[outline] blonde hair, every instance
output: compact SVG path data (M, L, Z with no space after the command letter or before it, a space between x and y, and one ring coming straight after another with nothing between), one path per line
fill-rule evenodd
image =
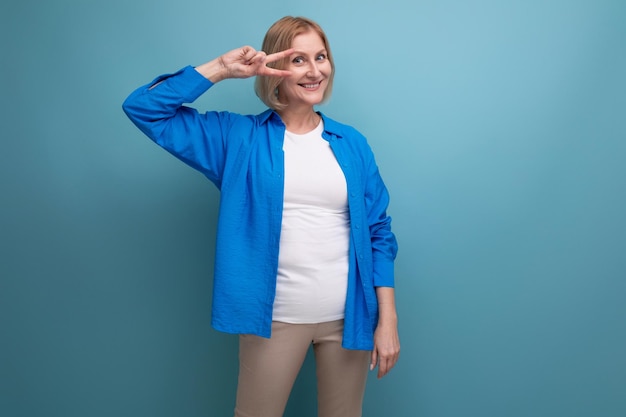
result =
M320 36L326 50L327 58L331 65L331 71L323 97L322 102L326 101L331 95L335 70L334 62L326 35L320 26L315 22L307 18L299 17L286 16L274 23L268 30L264 38L261 50L262 49L267 55L291 48L294 38L299 35L312 30ZM282 110L288 105L279 101L277 94L277 89L283 78L270 76L257 76L255 82L255 91L258 97L270 108L277 110ZM283 69L287 67L289 58L284 59L268 64L268 66L279 69Z

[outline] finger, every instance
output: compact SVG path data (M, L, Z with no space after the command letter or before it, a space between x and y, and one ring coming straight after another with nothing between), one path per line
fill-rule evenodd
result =
M271 76L282 77L287 77L291 75L291 71L285 70L281 70L268 67L264 65L259 68L257 75Z
M376 349L374 349L371 354L371 360L370 367L370 371L374 369L376 367L378 360L378 354Z
M267 55L262 51L254 51L254 55L253 53L247 60L246 63L249 65L264 65Z
M239 58L242 62L246 64L250 64L255 58L258 54L258 53L254 48L247 46L241 48L240 52L240 56Z
M260 75L282 77L287 77L291 75L291 71L278 69L266 66L270 63L275 62L288 56L292 53L294 49L290 47L290 49L271 54L264 57L263 65L259 68L258 73Z
M385 375L389 373L394 368L396 361L395 357L392 357L387 360L385 371Z
M393 355L381 356L379 360L379 369L378 378L381 378L390 372L395 366L397 362L398 358L398 354L391 354Z
M266 62L274 62L284 58L292 54L295 48L291 48L286 50L267 55L267 58Z
M378 374L377 376L379 379L383 377L388 373L389 369L389 364L388 359L384 358L380 358L378 366L379 368Z

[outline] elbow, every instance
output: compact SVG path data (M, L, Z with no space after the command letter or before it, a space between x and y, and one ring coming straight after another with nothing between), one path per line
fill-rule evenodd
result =
M134 121L135 120L134 116L136 112L136 106L134 106L134 104L133 95L131 94L130 96L126 98L122 104L122 109L127 116L128 117L132 120Z

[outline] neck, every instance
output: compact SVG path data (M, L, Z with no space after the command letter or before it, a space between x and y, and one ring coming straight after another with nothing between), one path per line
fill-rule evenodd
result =
M312 107L306 107L308 108L296 109L291 109L287 108L278 112L288 131L299 134L300 133L306 133L311 131L319 124L321 117L316 113Z

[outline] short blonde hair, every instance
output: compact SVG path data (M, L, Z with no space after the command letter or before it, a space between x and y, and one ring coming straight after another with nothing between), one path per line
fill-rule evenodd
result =
M312 30L319 35L325 47L328 59L331 65L331 71L323 97L322 102L326 101L331 95L335 70L335 67L328 40L322 28L315 22L307 18L299 17L286 16L274 23L268 30L263 41L262 49L267 55L291 48L294 38L299 35ZM255 82L255 91L258 97L270 108L277 110L281 110L287 107L287 104L279 101L277 94L277 88L282 81L281 77L265 76L257 76ZM283 69L287 67L289 58L283 59L267 65L279 69Z

